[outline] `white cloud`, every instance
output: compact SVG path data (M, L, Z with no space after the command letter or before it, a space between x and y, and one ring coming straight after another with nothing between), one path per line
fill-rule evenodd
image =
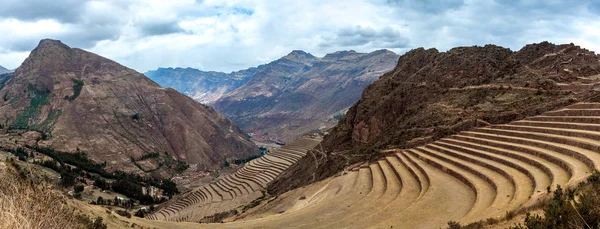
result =
M600 11L600 4L591 0L574 3L568 0L558 1L525 0L521 1L497 0L309 0L302 1L292 0L269 1L265 0L145 0L69 1L56 7L51 0L8 0L0 12L0 31L9 35L0 37L0 64L10 68L16 68L41 38L60 39L70 46L83 48L97 53L140 71L170 66L193 67L205 70L231 71L258 65L281 57L293 50L301 49L319 56L335 51L352 49L365 52L386 48L399 53L418 47L434 47L443 50L462 45L483 45L492 43L508 47L515 50L526 44L546 40L557 43L575 43L592 50L600 51L600 27L597 21ZM19 12L33 4L48 6L29 12Z

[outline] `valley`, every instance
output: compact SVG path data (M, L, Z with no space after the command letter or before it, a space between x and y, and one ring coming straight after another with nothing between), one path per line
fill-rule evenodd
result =
M583 187L600 170L600 103L599 88L600 56L572 44L556 45L546 42L528 45L517 52L491 45L480 47L459 47L446 52L416 49L402 55L393 71L366 71L382 77L370 84L333 129L303 135L290 141L256 142L258 133L244 134L235 124L211 108L173 90L162 88L140 74L94 54L71 48L55 40L42 40L23 65L12 74L5 76L0 92L6 95L0 109L5 118L0 139L2 172L22 174L18 180L54 187L56 198L67 198L65 205L78 211L78 223L94 224L94 217L103 217L100 223L115 228L437 228L459 224L472 228L492 228L522 220L525 213L548 207L554 193ZM311 79L300 74L297 79L309 79L303 84L270 84L271 76L255 77L265 71L286 71L266 64L245 85L233 90L215 103L241 93L262 97L271 92L253 90L266 85L301 90L312 87ZM276 61L295 66L324 65L324 69L344 67L317 63L323 59L342 59L372 61L367 54L341 52L320 59L299 51ZM277 98L294 97L276 89ZM48 52L65 58L44 59Z
M600 29L600 0L506 1L421 0L225 1L167 0L87 1L10 0L0 3L0 165L0 229L439 229L600 229Z
M322 132L334 126L350 106L360 98L360 92L369 84L385 73L391 70L397 63L398 55L388 50L380 50L369 53L358 53L354 51L343 51L327 54L323 57L316 57L309 53L300 50L296 50L277 60L254 68L229 73L207 72L189 68L163 68L145 73L148 77L164 87L171 87L195 99L211 106L229 118L244 131L250 134L255 141L267 143L292 141L304 134Z

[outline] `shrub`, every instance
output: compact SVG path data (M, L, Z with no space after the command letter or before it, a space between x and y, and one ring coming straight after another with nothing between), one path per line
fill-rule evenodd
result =
M133 120L137 120L141 119L141 114L137 113L136 113L132 115L131 118Z
M87 228L90 229L107 229L107 225L103 223L103 218L99 216L95 219L95 220L87 225Z
M559 185L553 193L553 197L548 204L544 208L544 216L527 214L523 225L520 224L510 229L531 229L554 228L598 228L600 224L600 173L596 171L587 178L587 183L581 183L578 187L578 192L572 189L563 190Z
M79 193L83 191L84 190L84 186L80 185L76 185L74 188L75 193Z
M459 222L453 221L449 221L448 224L448 229L461 229L461 226Z
M124 217L131 218L131 213L127 212L129 211L118 209L120 210L116 210L116 213Z
M85 83L81 80L77 80L79 79L72 78L73 84L74 82L73 88L74 92L73 95L69 96L65 96L65 99L72 101L76 99L80 94L82 88L84 84Z

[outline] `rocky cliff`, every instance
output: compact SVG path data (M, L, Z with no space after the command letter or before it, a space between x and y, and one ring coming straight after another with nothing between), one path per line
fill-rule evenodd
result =
M379 157L378 149L391 148L405 148L426 143L468 128L496 123L503 123L533 115L579 101L598 100L596 91L600 88L600 55L572 44L557 45L546 42L528 45L516 52L493 44L482 47L458 47L442 53L435 49L417 48L402 55L395 68L367 87L360 98L325 138L319 151L324 151L320 158L304 158L278 180L274 181L268 190L272 193L279 193L332 175L351 164L364 162ZM315 168L314 163L320 164Z
M86 51L69 47L57 40L42 40L0 91L3 98L0 102L0 114L4 129L10 133L32 131L40 132L42 137L34 144L68 152L83 151L93 160L99 162L107 161L107 169L117 169L132 172L154 171L165 178L173 174L171 170L164 168L164 161L150 159L136 163L132 162L150 153L159 153L161 159L165 153L169 159L186 161L192 169L199 170L217 169L221 167L226 159L242 159L259 154L255 145L228 119L214 110L172 89L164 89L143 75L110 60Z
M324 131L336 124L350 106L360 98L360 92L370 83L395 66L398 57L395 53L385 50L381 50L370 53L359 53L352 51L344 51L328 54L321 59L303 51L296 50L286 56L261 67L247 83L216 101L213 105L216 109L230 118L244 130L253 134L257 139L276 139L282 141L292 140L305 133Z

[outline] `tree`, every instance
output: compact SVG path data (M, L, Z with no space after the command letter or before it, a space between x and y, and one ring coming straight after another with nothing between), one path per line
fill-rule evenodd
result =
M89 225L88 226L89 229L107 229L107 225L103 223L103 218L99 216Z
M105 203L104 204L104 199L100 196L99 196L96 201L97 204L100 205L104 205Z
M76 185L74 188L75 193L79 193L83 191L84 190L84 186L80 185Z

